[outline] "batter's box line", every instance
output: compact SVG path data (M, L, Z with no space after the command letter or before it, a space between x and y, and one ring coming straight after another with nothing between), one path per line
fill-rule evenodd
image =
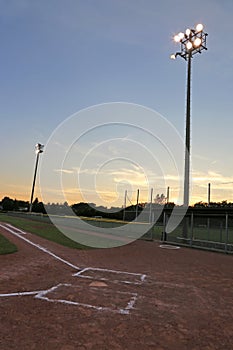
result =
M142 284L145 280L146 276L145 274L135 273L128 272L115 270L100 268L87 267L78 272L73 274L73 276L81 278L92 279L96 279L104 281L110 281L115 283L120 282L127 284L131 284L138 285ZM97 271L101 272L114 273L119 275L121 274L131 276L139 277L140 281L136 282L135 281L123 280L113 280L113 281L105 277L98 278L92 277L94 276L82 275L87 271Z
M54 303L61 303L69 305L77 306L81 306L81 307L93 309L99 311L105 311L122 314L128 315L132 309L133 309L138 297L138 293L132 293L117 291L115 292L118 294L130 295L131 297L125 308L111 309L113 308L101 306L88 304L84 303L71 301L63 299L51 299L48 297L46 295L58 289L58 288L63 286L67 287L71 287L74 285L70 284L63 284L61 283L55 286L54 286L47 290L41 291L37 294L34 297L34 298L43 300Z

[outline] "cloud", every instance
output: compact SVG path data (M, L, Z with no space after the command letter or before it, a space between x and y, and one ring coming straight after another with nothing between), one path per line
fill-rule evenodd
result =
M73 174L74 172L74 170L64 169L54 169L54 172L62 173L67 174Z
M206 187L208 183L211 183L212 186L216 188L226 188L226 185L232 185L233 183L233 176L228 176L212 171L208 171L207 173L199 172L195 172L193 173L193 177L192 179L194 184L198 185L201 187Z

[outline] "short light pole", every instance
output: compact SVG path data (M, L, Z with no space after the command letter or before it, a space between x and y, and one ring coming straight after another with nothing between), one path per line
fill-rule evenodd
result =
M39 143L37 143L35 147L36 159L34 175L33 180L31 196L30 201L29 212L32 212L32 208L34 192L35 185L37 172L39 157L40 153L44 152L43 151L44 145L43 145Z
M190 177L190 142L191 126L190 128L191 120L191 65L192 59L194 54L200 53L204 50L207 50L206 43L206 39L208 34L204 32L204 28L202 24L198 24L194 29L186 29L185 33L181 32L173 37L176 43L180 43L180 52L170 55L171 59L176 59L177 55L183 58L187 61L187 80L186 103L186 121L185 144L185 157L184 180L184 194L183 205L188 208L189 206L189 199ZM187 225L183 232L183 236L187 238Z

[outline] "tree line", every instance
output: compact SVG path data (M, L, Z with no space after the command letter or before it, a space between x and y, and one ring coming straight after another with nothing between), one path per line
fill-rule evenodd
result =
M109 208L102 206L98 206L94 203L86 203L82 202L70 205L66 202L62 203L49 203L45 204L36 198L32 205L32 212L45 214L49 211L49 214L62 215L68 215L72 212L70 210L78 216L91 217L100 217L112 219L121 220L124 218L124 220L129 221L134 220L136 216L142 213L142 210L147 216L150 210L155 210L163 206L168 209L172 209L175 205L174 203L167 203L163 200L164 201L159 200L160 198L164 199L163 195L159 196L157 195L153 203L140 203L137 205L130 205L125 208L121 207L113 207ZM14 211L29 212L29 201L26 201L14 199L8 197L4 197L0 202L0 210L5 211ZM207 203L202 201L197 203L190 207L203 209L206 208L233 208L233 203L225 201Z

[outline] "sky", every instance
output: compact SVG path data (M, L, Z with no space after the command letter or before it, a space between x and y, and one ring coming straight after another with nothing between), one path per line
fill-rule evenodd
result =
M35 197L51 202L62 202L66 200L71 204L84 200L108 206L122 205L127 191L127 204L136 201L137 189L140 189L140 200L148 200L153 187L153 194L164 193L170 186L170 200L182 202L182 161L184 157L179 141L184 139L185 122L186 62L181 57L170 61L170 54L179 50L179 46L172 40L175 34L199 23L204 23L204 30L208 33L207 42L208 50L194 56L192 62L192 110L191 135L192 188L190 202L207 201L207 183L211 183L211 201L233 200L233 169L232 158L233 140L232 95L233 71L232 22L233 4L232 0L197 0L193 3L181 0L165 0L161 1L147 0L40 0L0 0L0 88L1 152L0 199L5 196L26 200L30 199L35 163L34 145L39 142L45 145L44 152L40 157L35 193ZM159 119L145 119L145 129L138 132L146 111L154 110L156 116L160 115L174 136L168 141L164 127L160 138L170 145L169 154L173 152L173 142L180 159L175 159L176 167L162 148L158 146L159 133L152 141L148 132L150 128L155 131ZM113 118L117 103L121 102L125 108L136 105L133 120L125 113L125 120L131 119L131 127L124 124L124 119ZM110 102L112 109L107 111L112 124L103 126L95 111L103 113ZM62 192L54 185L62 180ZM66 134L67 140L63 141L63 132L68 127ZM76 120L75 133L71 123Z

